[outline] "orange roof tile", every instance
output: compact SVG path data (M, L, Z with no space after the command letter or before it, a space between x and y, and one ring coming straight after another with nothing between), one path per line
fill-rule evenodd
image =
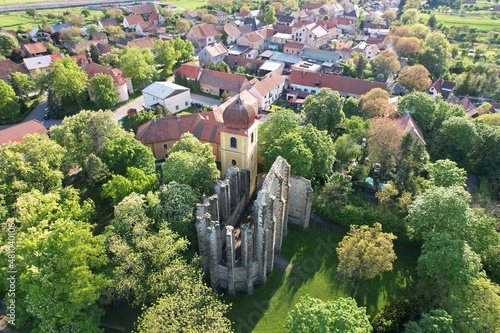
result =
M43 134L47 133L47 129L45 127L40 121L36 120L30 120L0 131L0 145L10 142L18 142L22 143L24 141L24 137L29 134Z
M190 79L197 80L199 76L201 69L201 67L193 62L189 62L182 65L177 69L174 72L174 74L178 73L183 76Z
M44 53L48 51L47 50L45 43L41 42L36 42L38 43L29 43L24 45L24 47L31 55L40 53Z

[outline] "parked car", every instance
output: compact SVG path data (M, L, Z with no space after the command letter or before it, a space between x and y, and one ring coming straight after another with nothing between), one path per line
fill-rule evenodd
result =
M47 109L46 108L44 114L43 119L46 120L50 119L50 111Z
M194 106L198 108L201 108L202 106L202 104L198 102L192 102L192 104L191 102L192 106Z

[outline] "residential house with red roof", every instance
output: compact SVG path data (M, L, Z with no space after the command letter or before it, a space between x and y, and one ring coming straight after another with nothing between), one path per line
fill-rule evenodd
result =
M227 36L226 41L227 45L230 45L235 43L237 39L241 36L241 31L232 23L226 23L223 28L223 30Z
M258 100L259 106L259 110L269 110L271 106L281 95L283 91L284 87L285 81L284 77L277 72L273 72L262 80L254 84L248 91Z
M445 100L449 100L451 97L455 88L456 84L456 83L439 78L439 79L433 81L430 88L429 87L428 92L434 99L440 93Z
M9 74L13 73L18 72L26 74L29 74L29 71L23 66L16 63L9 59L5 59L7 60L0 61L0 80L2 80L7 83L10 84L9 79L8 81Z
M184 77L189 81L198 81L201 73L202 69L199 65L194 63L195 62L189 62L182 65L173 72L174 75L179 75Z
M124 28L128 29L135 30L137 25L142 22L144 22L142 15L128 15L130 16L125 16L123 20L123 24Z
M200 65L205 68L209 68L210 64L216 65L221 62L228 53L228 49L221 43L214 43L216 44L205 46L198 56Z
M3 130L0 130L0 146L7 143L13 143L17 142L20 143L24 142L24 136L31 134L47 134L47 130L43 124L43 123L37 120L30 120L25 122L15 125Z
M120 26L115 18L106 18L104 19L99 20L98 25L99 26L101 30L105 30L106 27L113 26Z
M153 13L156 12L154 4L150 3L148 4L143 4L139 5L131 6L128 8L127 12L131 14L144 16L144 19L147 19L148 16Z
M283 52L287 53L300 55L300 54L305 46L303 43L293 42L287 42L283 47Z
M203 69L199 79L200 87L201 91L217 96L221 96L225 90L228 92L231 97L241 92L250 88L250 84L248 80L243 76L206 69Z
M469 98L465 97L458 101L458 104L463 106L465 110L467 115L472 118L475 118L479 116L479 114L477 110L470 100Z
M244 34L237 39L237 45L244 46L254 49L259 50L265 50L269 44L275 32L273 29L265 28L257 31Z
M221 35L216 29L215 25L203 23L198 25L193 26L186 34L186 39L192 42L196 49L201 49L206 46L213 44L218 41Z
M134 92L132 85L131 79L121 70L117 68L111 69L95 63L93 62L89 62L83 67L83 71L87 74L89 81L97 74L105 74L111 76L115 85L115 89L119 96L119 102L126 102L129 98L129 94ZM95 101L95 98L92 93L92 89L89 85L88 90L89 96L92 101Z
M328 43L330 38L327 30L320 25L315 22L306 24L296 28L293 31L293 37L295 42L302 43L311 48L315 48L316 49Z
M360 79L345 77L329 74L323 74L315 72L292 70L289 79L289 85L292 90L296 92L299 91L311 94L315 94L322 88L328 88L339 93L342 97L348 97L352 96L357 98L375 88L387 89L387 83L369 81ZM290 91L287 95L287 99L293 97Z
M143 21L145 22L141 22L136 25L136 32L137 36L148 36L152 34L156 34L158 30L158 28L154 22L150 21Z
M321 16L316 18L324 17L326 14L330 17L342 17L344 14L344 8L341 4L337 3L329 3L322 5L319 9L319 13Z
M43 42L38 42L34 43L28 43L23 45L22 48L25 52L27 57L32 57L44 55L47 53L47 48L45 43Z
M398 120L405 134L410 133L413 138L419 141L424 145L426 145L426 143L424 139L422 131L416 122L413 118L409 113L405 113L399 117Z

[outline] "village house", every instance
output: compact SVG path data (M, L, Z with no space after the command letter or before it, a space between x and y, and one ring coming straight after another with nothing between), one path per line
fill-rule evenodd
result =
M370 61L374 58L379 54L379 49L377 45L367 45L365 49L364 50L364 55L367 60Z
M410 114L410 113L406 112L397 119L400 123L402 129L405 134L410 133L411 136L425 146L426 144L425 140L424 139L422 130L420 128L416 122Z
M320 64L329 63L333 65L341 61L342 60L342 56L339 52L333 51L322 50L310 48L303 48L301 55L302 59L307 60L312 62L316 62ZM325 65L329 66L329 64Z
M106 18L104 19L99 20L98 25L99 26L101 30L105 30L106 27L113 26L120 26L115 18Z
M100 42L96 40L85 40L85 41L77 43L78 42L70 41L66 42L63 44L64 46L70 53L75 54L83 51L89 49L92 45L97 46Z
M121 103L129 100L129 94L132 94L134 91L132 85L131 79L125 75L123 71L117 68L111 69L98 64L93 62L89 62L83 67L83 71L87 74L89 81L98 74L104 74L108 75L112 77L116 92L118 93L119 98L118 102ZM93 94L90 85L88 89L89 96L92 101L96 101Z
M31 76L34 76L38 70L43 73L47 73L52 72L53 68L53 63L56 59L60 59L64 58L64 54L60 53L48 55L29 58L24 58L23 61L26 68L29 72Z
M47 48L45 43L43 42L39 42L35 43L28 43L23 45L22 48L25 52L27 57L31 57L45 55L47 52Z
M154 55L154 45L157 39L158 38L145 37L141 37L143 38L138 38L131 40L127 41L125 45L122 46L126 46L136 48L141 50L146 48L151 50Z
M304 47L304 45L303 43L291 42L287 42L283 47L283 52L287 53L300 55L301 52Z
M154 22L148 21L144 21L146 22L141 22L136 25L136 35L139 36L148 36L152 34L156 34L158 30L158 28L155 24Z
M165 19L160 13L154 12L149 15L148 20L149 22L153 22L156 25L161 25L165 23Z
M0 61L0 80L2 80L7 83L10 84L9 79L8 81L9 74L13 73L18 72L25 74L29 74L28 70L23 66L14 62L9 59L5 59L7 60Z
M280 97L283 90L285 81L284 77L277 72L273 72L262 80L254 84L248 91L258 100L259 106L259 110L264 110L266 111L270 109L272 104Z
M270 41L271 45L276 45L279 50L283 50L284 45L288 42L292 40L293 40L292 35L293 34L277 33L272 36Z
M313 10L316 9L318 9L323 5L319 3L304 2L301 7L301 9L309 13Z
M38 28L34 28L30 31L29 35L32 41L36 42L43 41L49 41L50 39L50 34L41 30L37 29Z
M187 10L184 15L184 17L186 20L194 23L197 22L200 18L197 11L195 10Z
M292 25L295 21L295 19L293 16L289 15L276 15L277 21L276 25L283 25L288 26Z
M232 23L226 23L223 28L223 30L227 36L226 39L226 44L229 45L234 44L236 41L241 35L241 31Z
M260 68L265 62L264 60L258 59L247 58L243 56L228 55L224 60L228 65L232 71L236 71L237 67L243 66L245 69L247 74L256 75L261 74L258 72Z
M146 20L149 16L151 14L156 12L154 4L150 3L151 4L143 4L139 5L131 6L128 8L127 13L137 15L141 15Z
M90 35L90 40L97 41L105 45L109 44L109 40L105 32L95 32Z
M329 88L339 93L343 97L349 97L351 96L357 98L375 88L387 89L387 83L369 81L365 80L339 76L338 75L324 74L312 72L300 71L292 70L289 80L289 84L291 91L300 91L311 94L315 94L322 88ZM290 91L287 95L287 99L292 98Z
M223 23L227 22L229 18L227 13L226 13L222 11L216 11L211 14L214 15L219 23Z
M182 65L173 72L174 75L179 75L184 77L189 81L198 81L201 73L202 68L197 64L193 62L189 62Z
M479 114L477 110L470 100L469 98L465 97L458 101L458 104L463 106L465 110L467 115L472 118L475 118L479 116Z
M330 17L342 17L344 14L344 8L341 4L335 3L329 3L322 5L319 9L319 13L321 16L316 19L321 18L325 16L326 15Z
M186 39L192 42L196 49L200 50L206 46L213 44L219 40L221 35L216 29L215 25L211 24L201 23L203 24L196 25L189 30L186 35Z
M439 78L439 79L433 81L431 86L428 90L428 93L434 98L439 94L443 95L442 96L445 100L449 100L451 97L453 93L456 83Z
M139 23L144 22L142 15L132 15L128 16L125 16L123 20L123 25L125 29L136 30L136 27Z
M1 146L7 143L20 143L24 142L24 136L31 134L47 134L48 132L43 123L38 120L29 120L2 130L0 130L0 146Z
M216 44L206 46L199 54L199 62L202 67L208 68L211 64L216 65L220 62L224 60L224 58L228 53L227 48L221 43L214 43Z
M321 26L316 23L310 23L294 30L293 35L295 42L302 43L311 48L315 48L316 49L322 46L327 44L329 40L329 36L327 30Z
M247 33L241 36L237 39L237 45L244 46L254 49L260 50L264 50L264 43L265 39L258 31L254 32Z
M200 87L200 91L217 96L221 96L226 90L229 94L229 96L233 96L241 92L250 88L250 84L248 80L243 76L227 73L207 69L203 69L199 79Z
M163 81L161 82L155 82L142 90L145 108L153 108L158 105L162 106L169 110L173 114L178 113L190 107L191 103L190 89L170 82Z

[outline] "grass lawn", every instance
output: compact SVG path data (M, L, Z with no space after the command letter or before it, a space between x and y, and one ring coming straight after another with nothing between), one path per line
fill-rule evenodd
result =
M276 268L265 286L255 288L253 295L240 295L228 300L233 303L229 316L237 333L245 333L249 332L262 333L286 332L284 326L287 321L287 315L291 308L306 294L324 300L328 300L349 296L355 298L359 306L366 307L368 313L372 319L379 310L389 302L406 294L406 288L415 281L415 269L420 248L406 244L396 243L395 248L398 258L395 262L393 271L385 273L381 276L368 281L356 282L345 281L337 276L336 269L338 263L336 249L337 244L347 232L347 228L335 226L334 230L328 230L312 222L309 229L305 231L295 228L291 228L289 234L284 240L282 255L286 258L291 258L292 268L284 272Z
M495 29L500 30L500 20L494 19L490 15L478 16L460 16L459 14L455 15L446 15L435 13L436 18L438 23L442 22L446 27L467 25L471 28L476 28L481 31L487 32ZM429 18L430 14L423 14L421 13L419 17L426 23Z
M202 6L206 5L208 2L207 0L191 0L193 1L185 0L171 0L167 1L169 2L165 1L166 2L177 7L179 7L189 9L195 9ZM57 2L62 3L66 2L71 3L71 1L69 0L58 1L54 0L2 0L2 4L6 5L11 4L21 4L41 2Z

